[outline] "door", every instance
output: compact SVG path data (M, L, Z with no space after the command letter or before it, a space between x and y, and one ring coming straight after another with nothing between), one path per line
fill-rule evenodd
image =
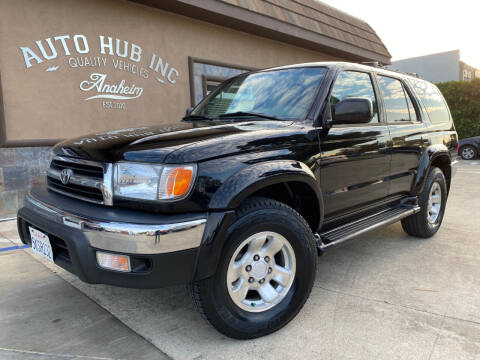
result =
M405 195L410 192L418 164L425 147L427 147L429 142L424 123L420 121L419 108L414 97L412 97L410 91L401 80L393 77L379 75L377 77L384 104L385 116L389 128L392 141L389 189L389 195Z
M352 71L342 71L337 77L333 86L330 97L330 105L332 109L335 104L348 97L365 97L372 101L374 114L370 123L365 124L337 125L333 124L326 134L321 137L321 184L324 195L326 219L339 216L355 207L363 207L387 196L388 186L384 180L388 176L390 158L388 147L390 139L388 129L379 116L377 96L371 74L366 72Z

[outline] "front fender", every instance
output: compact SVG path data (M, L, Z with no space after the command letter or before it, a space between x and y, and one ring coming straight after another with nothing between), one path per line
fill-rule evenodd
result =
M319 217L324 213L322 195L318 180L308 166L301 162L293 160L280 160L276 161L269 161L255 164L241 170L228 178L215 193L210 202L209 209L234 209L244 200L249 196L261 189L274 184L293 181L306 183L315 193L319 204L320 212Z
M451 164L451 159L449 149L443 144L435 144L430 146L425 150L420 159L419 164L415 178L412 187L411 195L419 195L423 190L424 185L429 172L433 162L438 158L442 158L450 164Z

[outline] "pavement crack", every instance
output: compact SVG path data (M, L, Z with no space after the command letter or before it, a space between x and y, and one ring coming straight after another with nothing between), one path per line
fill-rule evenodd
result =
M442 319L442 321L438 330L438 332L433 344L432 347L431 351L429 355L428 360L430 360L431 359L434 352L434 350L439 339L442 331L445 320L445 314Z

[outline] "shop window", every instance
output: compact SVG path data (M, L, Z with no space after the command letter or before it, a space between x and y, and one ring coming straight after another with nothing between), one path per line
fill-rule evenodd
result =
M209 75L202 75L202 79L203 97L207 96L210 92L211 92L220 84L224 81L228 79L224 77L213 76Z
M217 86L222 82L230 78L246 72L256 70L256 69L240 65L223 63L211 60L200 59L192 57L189 57L189 67L190 87L191 107L197 104Z

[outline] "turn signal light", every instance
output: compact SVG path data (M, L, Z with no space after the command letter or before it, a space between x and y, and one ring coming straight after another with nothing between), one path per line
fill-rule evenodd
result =
M192 169L180 168L175 168L170 174L168 178L167 185L167 194L170 198L172 195L176 197L184 195L187 191L192 177L192 173L193 173Z
M186 196L192 187L195 177L195 173L196 167L192 165L187 165L183 166L165 166L161 176L159 191L159 200L178 199Z
M97 251L96 253L97 261L100 267L111 270L119 271L124 272L130 272L131 270L130 264L130 260L129 256L125 255L121 255L103 252Z

